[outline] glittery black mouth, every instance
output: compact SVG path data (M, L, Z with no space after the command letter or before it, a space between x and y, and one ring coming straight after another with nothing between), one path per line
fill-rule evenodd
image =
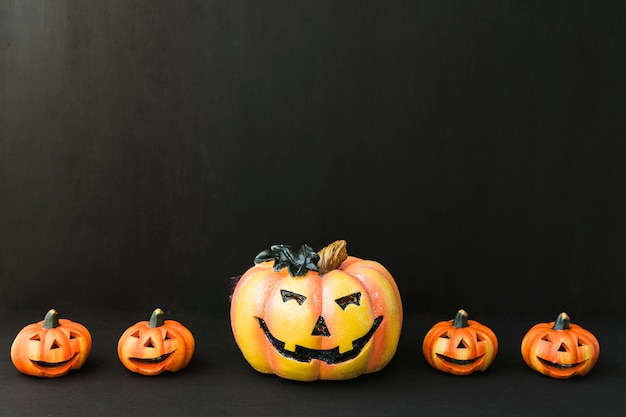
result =
M65 365L70 362L76 357L78 353L76 353L69 359L64 361L58 362L51 362L31 360L31 362L40 367L45 368L56 368Z
M562 370L569 370L577 367L585 363L587 360L581 362L570 364L564 364L552 362L548 360L538 357L537 357L542 364L548 367L554 368Z
M437 357L445 362L463 366L472 364L480 359L485 355L481 355L475 358L469 359L457 359L453 358L437 353Z
M314 359L323 361L330 365L344 362L356 358L371 338L383 320L383 316L379 316L374 321L372 326L366 334L352 342L353 349L340 354L339 350L339 346L329 349L322 350L307 348L296 344L295 351L285 350L285 343L272 335L265 321L261 318L255 317L258 321L268 340L277 351L282 355L288 358L301 362L310 362Z

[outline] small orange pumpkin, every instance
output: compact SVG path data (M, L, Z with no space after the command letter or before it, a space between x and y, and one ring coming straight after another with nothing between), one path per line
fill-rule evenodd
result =
M423 343L423 353L428 363L436 369L455 375L468 375L476 371L485 371L491 364L495 358L498 348L498 341L494 331L474 320L468 320L468 314L463 310L459 310L453 320L440 322L434 325L425 336Z
M47 313L42 321L28 325L21 330L17 335L11 346L11 359L18 371L28 375L51 378L63 376L71 370L78 369L83 366L90 352L92 344L92 339L88 330L82 325L67 319L59 319L57 311L51 308Z
M380 371L394 356L400 335L402 320L402 305L397 285L389 272L379 263L348 256L345 241L339 240L321 250L319 254L305 244L297 251L286 245L275 245L257 255L254 266L245 273L235 287L231 303L231 324L235 340L247 361L259 372L275 374L283 378L301 381L352 379L362 374Z
M540 323L532 327L525 335L521 344L521 351L523 359L530 368L545 375L559 379L565 379L573 377L586 375L595 365L598 359L600 349L598 341L592 333L575 324L571 323L568 315L562 312L553 323Z
M164 311L158 308L153 311L149 321L141 321L128 328L121 336L118 343L118 357L122 364L130 371L144 375L157 375L165 371L175 372L187 366L193 355L195 348L195 341L191 332L179 322L172 320L164 320Z

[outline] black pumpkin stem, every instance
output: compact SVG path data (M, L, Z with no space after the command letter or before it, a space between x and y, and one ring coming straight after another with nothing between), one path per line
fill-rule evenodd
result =
M51 309L46 313L42 327L45 329L52 329L60 326L58 315L58 313L55 309Z
M554 330L569 330L570 328L570 319L568 315L564 312L562 312L557 318L552 328Z
M151 328L155 328L164 325L164 318L165 314L162 309L158 308L156 308L151 315L148 325Z
M297 277L305 276L308 271L318 271L318 266L319 256L309 245L302 245L299 250L295 251L289 245L273 245L270 249L259 253L255 258L254 263L260 263L274 260L274 270L279 271L287 266L290 276Z
M452 326L456 328L465 328L469 327L468 319L468 315L466 311L462 309L457 312L453 321Z

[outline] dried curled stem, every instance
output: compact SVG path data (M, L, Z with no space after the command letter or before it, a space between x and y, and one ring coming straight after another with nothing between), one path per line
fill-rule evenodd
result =
M348 256L348 253L346 248L347 244L345 240L338 240L321 249L318 253L320 259L317 264L320 275L323 275L335 269L338 269Z

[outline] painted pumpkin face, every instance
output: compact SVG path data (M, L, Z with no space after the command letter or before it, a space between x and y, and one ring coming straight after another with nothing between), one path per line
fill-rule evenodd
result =
M122 364L131 371L144 375L157 375L165 371L175 372L185 367L190 361L195 349L195 341L190 331L177 321L169 320L164 320L164 312L160 309L155 309L149 321L141 321L130 327L123 333L118 342L118 356Z
M91 336L88 330L82 325L67 319L59 319L57 311L52 308L46 315L43 321L26 326L17 335L11 347L11 359L16 368L22 373L34 376L52 378L65 375L71 370L81 368L90 353L92 342Z
M348 379L382 369L392 358L396 350L402 324L402 307L398 289L390 273L379 263L346 256L345 241L338 241L321 251L321 257L305 245L296 253L286 246L273 246L271 250L263 252L254 260L257 264L246 272L235 287L231 303L231 325L235 339L246 360L259 372L272 373L284 378L303 381L322 379Z
M454 320L439 322L430 329L423 341L423 353L428 363L436 369L456 375L468 375L476 371L485 371L491 364L495 358L498 348L498 339L491 329L473 320L468 320L468 314L463 310L459 310Z
M598 341L592 333L575 324L570 323L570 319L566 313L561 313L555 322L537 324L528 331L522 340L521 349L522 356L526 364L532 369L543 374L554 378L563 379L586 375L595 365L598 359L600 347Z

